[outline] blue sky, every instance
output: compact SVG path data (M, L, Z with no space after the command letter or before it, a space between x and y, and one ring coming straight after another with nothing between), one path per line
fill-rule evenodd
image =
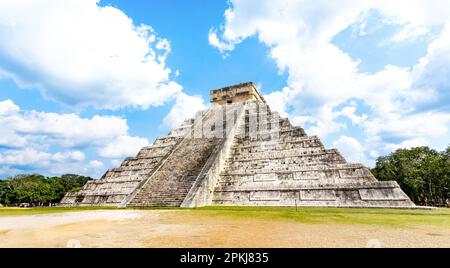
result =
M49 175L73 172L98 177L108 168L118 165L124 157L134 155L139 148L152 142L198 110L209 106L209 90L246 81L255 81L273 108L305 128L307 133L319 135L327 147L336 147L351 161L373 165L376 158L399 148L426 145L442 151L449 143L450 115L449 101L450 45L450 8L448 1L438 1L440 5L430 6L424 1L398 1L394 4L384 1L335 1L237 1L99 1L94 0L34 1L1 1L0 6L0 134L0 177L6 177L21 173L38 172Z

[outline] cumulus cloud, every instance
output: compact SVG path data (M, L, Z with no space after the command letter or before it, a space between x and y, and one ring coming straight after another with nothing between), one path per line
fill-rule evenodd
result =
M10 100L6 100L1 102L0 103L0 116L4 116L16 113L21 109Z
M206 109L208 107L204 103L203 97L199 96L191 96L184 93L179 93L181 94L177 94L175 102L170 111L164 119L163 121L163 125L170 128L174 128L179 126L185 119L193 118L197 111Z
M132 156L136 155L139 150L143 147L149 144L148 140L145 138L126 136L119 136L113 140L105 146L99 149L99 155L105 158L118 158L128 156Z
M365 136L364 141L360 140L371 157L387 152L392 148L407 144L428 145L442 149L450 139L449 101L450 43L450 2L445 0L435 1L433 5L426 1L417 0L409 1L388 1L380 0L358 1L326 1L290 0L273 1L247 0L231 0L229 8L225 12L225 19L220 31L212 30L214 42L209 43L224 53L228 53L237 45L247 38L254 35L271 50L269 55L276 63L280 71L287 71L289 76L287 81L289 89L296 94L287 94L287 89L282 89L269 94L274 97L274 104L283 114L288 112L293 122L303 124L309 133L320 135L323 139L332 133L344 132L349 127L338 119L344 117L360 128ZM426 55L413 66L407 67L388 65L378 72L370 74L359 71L360 59L355 59L331 42L335 36L346 29L359 25L358 30L364 34L369 30L365 20L374 10L379 13L383 23L395 26L398 30L390 38L392 42L401 42L410 41L428 33L431 27L439 26L443 28L442 32L432 39ZM350 144L348 137L341 139L337 145ZM356 113L361 108L365 109L364 113ZM358 101L348 105L351 100Z
M114 116L94 116L90 118L83 118L75 114L62 114L43 112L31 110L23 110L10 100L0 101L0 135L0 164L5 172L14 171L14 175L19 172L40 171L49 174L57 174L73 172L91 175L98 175L105 171L100 169L104 164L96 159L89 159L85 153L93 149L98 151L98 156L106 158L115 158L122 159L128 156L134 156L140 148L148 144L148 139L129 135L126 119ZM7 174L0 173L0 175L12 175L11 173Z
M0 1L0 40L5 40L0 45L0 76L12 78L20 87L39 89L46 97L68 105L80 107L89 106L112 109L129 106L143 108L161 105L171 98L175 93L181 92L182 87L171 79L171 70L165 66L165 60L170 50L170 41L160 37L149 25L135 25L131 19L119 9L111 6L99 6L99 0L17 0L13 1Z
M357 108L357 104L355 102L351 102L350 105L343 108L342 109L338 114L346 117L350 119L352 123L353 124L358 125L363 123L367 118L368 117L367 114L357 115L356 112Z
M231 43L227 43L220 41L217 35L216 30L212 29L210 29L208 36L208 38L209 44L217 48L224 56L225 57L227 57L226 51L230 51L234 49L235 45L236 44Z
M365 159L364 149L362 145L354 138L350 137L343 135L345 136L342 136L337 140L333 142L333 146L339 149L339 150L343 155L349 162L366 162Z
M84 153L79 151L58 152L53 154L48 152L38 151L32 148L25 148L22 150L7 150L0 152L0 164L13 165L19 166L40 165L48 165L52 162L77 161L83 161L85 157Z
M415 27L411 25L407 25L409 26L406 26L395 34L395 35L391 37L390 41L393 42L402 42L408 40L413 40L425 35L429 33L429 29L425 26Z
M287 113L288 108L289 100L295 96L296 92L295 92L291 89L287 87L285 87L280 91L275 91L265 95L264 97L267 102L270 106L272 110L276 111L283 117L287 117L288 115L288 111Z
M96 160L91 160L89 163L89 165L93 167L94 168L99 168L103 167L103 162Z
M0 123L4 132L9 133L9 135L3 136L1 144L12 147L22 147L27 146L31 143L39 144L40 142L67 147L85 147L91 145L98 145L119 136L127 135L128 128L126 120L122 118L114 116L94 116L90 119L82 118L75 114L60 114L25 110L24 112L10 100L0 102L0 110L5 106L10 107L7 113L0 113Z
M85 155L83 152L79 151L72 151L68 152L63 152L65 153L58 152L53 155L52 160L59 161L71 160L76 161L82 161L85 159Z

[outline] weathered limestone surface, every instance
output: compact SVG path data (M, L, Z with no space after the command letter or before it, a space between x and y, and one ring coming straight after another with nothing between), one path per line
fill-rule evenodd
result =
M201 111L192 119L186 121L167 136L157 139L153 145L142 149L136 157L127 158L120 167L107 171L100 180L86 184L82 190L67 194L61 203L63 205L109 205L132 206L173 206L192 207L210 205L295 206L370 207L391 207L414 208L415 206L395 182L377 181L364 165L348 163L336 149L325 149L318 136L308 136L301 127L292 126L287 118L281 118L278 113L272 112L252 83L246 83L211 91L212 107L206 111Z
M168 158L161 168L151 176L128 204L128 206L180 206L191 188L197 177L202 170L209 157L217 146L222 141L219 139L193 139L185 139L175 151Z
M162 159L171 152L176 145L180 142L181 138L177 136L168 136L156 140L154 144L150 146L142 148L136 157L132 157L125 159L119 167L108 170L98 181L90 181L79 191L66 194L60 204L67 206L73 205L80 206L89 206L93 205L100 206L118 205L145 179L149 176L154 169L159 165Z
M265 111L264 115L258 114L256 133L245 128L245 135L240 138L235 138L231 153L226 162L226 166L220 174L220 178L214 191L212 203L216 205L289 206L295 205L302 206L364 207L410 207L414 206L406 194L401 190L396 182L378 182L366 167L361 164L348 164L336 149L325 149L317 136L307 136L301 128L291 126L288 120L282 119L275 113L271 113L268 106L264 109L255 109L259 111ZM279 135L278 139L268 138L275 124L279 129ZM250 121L251 107L246 113L245 121ZM248 133L253 133L253 137L249 137ZM256 105L267 105L262 102Z
M222 105L234 103L239 102L243 102L251 100L255 100L259 101L264 102L264 98L263 97L251 82L246 82L248 83L244 83L214 90L211 91L211 103L214 105Z

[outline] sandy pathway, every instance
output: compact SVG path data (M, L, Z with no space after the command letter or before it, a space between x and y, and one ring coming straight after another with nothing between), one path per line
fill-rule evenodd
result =
M288 221L263 220L195 215L175 210L101 210L29 216L12 216L0 217L0 247L159 247L367 247L450 247L450 230L432 226L426 227L422 226L403 228L376 225L346 224L323 224L299 223Z

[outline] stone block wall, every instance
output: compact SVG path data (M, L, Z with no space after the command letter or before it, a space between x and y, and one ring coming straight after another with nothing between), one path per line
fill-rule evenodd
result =
M139 152L136 157L130 157L125 159L119 167L108 170L99 180L89 182L79 191L67 193L60 203L63 206L118 206L139 186L141 182L147 178L151 173L182 139L180 136L165 136L157 139L153 145L142 148Z
M414 205L395 182L378 182L363 164L349 164L336 149L326 149L317 136L307 136L302 128L292 126L287 119L281 119L277 113L272 113L268 106L263 109L247 105L244 119L244 136L235 137L231 152L221 173L213 194L212 205L283 206L322 206L345 207L413 207ZM258 107L266 104L258 103ZM280 132L273 135L276 130Z

